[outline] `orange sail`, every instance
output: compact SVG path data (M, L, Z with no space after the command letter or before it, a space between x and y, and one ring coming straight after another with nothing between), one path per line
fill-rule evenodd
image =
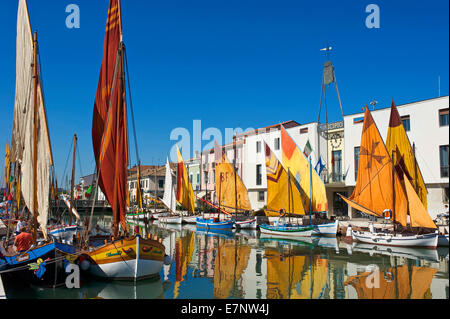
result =
M241 179L223 151L220 161L215 163L215 184L221 208L222 208L230 213L235 213L236 209L240 212L252 210L247 189Z
M285 212L302 215L305 215L305 211L299 189L295 186L295 179L292 174L287 172L271 150L267 144L265 144L266 163L267 181L267 208L266 215L273 216L279 216L279 212L283 209Z
M99 175L98 183L113 210L113 218L114 232L117 237L119 222L125 230L125 219L127 195L128 138L127 133L127 124L126 103L124 81L124 71L123 48L121 44L122 36L120 0L110 0L105 36L103 58L94 107L92 135L94 152L97 168Z
M407 199L400 180L394 169L392 161L370 112L368 108L366 107L360 147L360 152L357 181L352 195L348 198L341 196L350 206L365 213L381 217L384 210L389 209L394 213L394 220L404 226L406 226L407 216Z
M427 211L420 200L409 180L405 175L404 179L405 187L408 199L408 204L410 219L410 223L412 227L438 228L435 224Z
M397 171L402 170L410 182L425 208L427 207L427 191L422 174L419 168L410 142L403 125L397 109L393 101L392 100L391 112L387 137L386 142L386 147L390 155L395 154L395 163Z
M177 155L178 159L177 174L177 190L176 197L177 201L189 211L193 213L195 209L194 202L195 198L192 186L190 182L186 168L178 145L177 146Z

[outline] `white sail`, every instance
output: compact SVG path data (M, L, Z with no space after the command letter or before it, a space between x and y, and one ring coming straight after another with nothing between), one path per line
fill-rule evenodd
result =
M170 164L168 159L167 157L166 167L165 182L164 189L164 193L162 201L172 212L175 212L176 208L176 201L175 188L172 182L172 169L170 168Z
M37 197L37 212L33 208L33 154L34 150L33 141L34 115L34 97L33 60L33 41L26 0L19 0L17 27L16 93L13 130L14 152L13 159L18 161L21 165L22 171L22 194L26 205L33 215L37 214L37 219L44 234L46 236L47 223L49 204L50 180L50 170L52 163L52 155L49 137L44 103L41 85L37 83L37 103L38 117L36 121L37 127L37 142L36 146L37 154L37 183L36 187Z

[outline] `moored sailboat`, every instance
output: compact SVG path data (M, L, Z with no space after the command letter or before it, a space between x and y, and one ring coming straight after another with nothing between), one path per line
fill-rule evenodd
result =
M106 27L104 53L95 103L92 133L94 153L97 165L96 174L97 174L94 201L97 195L98 187L101 188L112 208L113 214L112 227L112 237L100 247L87 247L85 252L79 259L82 269L90 271L93 275L109 279L137 280L158 275L163 266L165 259L165 249L160 239L143 237L138 234L133 235L129 233L125 222L126 218L127 196L128 137L127 128L127 110L125 84L125 47L122 41L122 28L120 0L110 0ZM90 215L92 219L94 204ZM87 244L89 238L84 238ZM89 228L93 225L89 221Z
M172 177L173 173L169 163L169 159L167 157L166 166L164 193L163 197L161 200L162 204L167 207L169 213L162 216L158 217L159 223L176 224L182 224L184 219L181 213L180 214L176 214L177 201L175 193L175 189L172 181Z
M26 0L19 0L17 20L16 84L13 130L11 144L10 162L15 163L16 197L16 207L19 207L22 198L32 217L32 246L19 252L10 241L9 233L4 243L3 264L9 276L34 285L55 287L64 283L66 276L65 269L66 257L76 252L72 246L56 243L48 233L47 229L50 193L50 176L53 164L52 153L41 81L37 32L33 37ZM11 209L10 216L14 213Z
M289 170L287 172L283 166L265 142L266 172L267 170L267 210L273 212L279 212L279 218L275 225L263 224L259 226L261 233L275 236L311 237L314 228L311 226L295 225L290 222L290 216L292 213L300 215L304 215L305 211L299 190L294 183L294 179ZM288 218L287 222L284 220Z
M433 229L437 228L400 165L395 166L397 153L393 151L391 157L381 137L377 127L367 107L366 106L361 141L361 148L356 186L350 198L340 195L350 206L367 214L392 220L394 224L394 232L380 232L373 229L369 231L352 231L353 238L365 243L384 245L412 247L417 246L432 248L436 248L438 237L436 232L421 233L408 231L399 231L395 229L397 224L407 228L407 214L409 213L411 227L419 227Z

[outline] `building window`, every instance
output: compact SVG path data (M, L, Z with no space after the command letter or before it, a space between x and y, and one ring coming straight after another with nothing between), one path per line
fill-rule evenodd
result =
M261 143L262 142L258 141L256 143L256 153L261 153Z
M301 128L300 130L300 134L304 134L308 133L308 127L304 128Z
M406 132L410 131L410 116L408 115L404 116L401 116L401 120L403 125Z
M256 165L256 185L262 185L262 176L261 172L262 166L263 165L260 164Z
M441 178L444 178L449 177L449 145L442 145L444 146L440 146L440 164Z
M190 182L192 185L193 181L193 174L190 174Z
M197 177L196 179L197 185L200 181L200 175L198 172L197 174L196 178Z
M160 189L164 188L164 180L160 179L158 182L159 186Z
M332 151L332 180L335 182L340 182L342 179L342 173L341 175L342 169L342 163L341 150L337 150L339 151Z
M359 163L360 147L355 147L354 150L354 157L355 173L355 182L357 179L358 169Z
M446 109L439 110L439 125L442 126L449 126L449 110L448 108Z
M208 172L204 172L204 180L205 184L208 184Z
M275 150L279 150L280 148L280 138L275 138L274 141L274 148Z
M265 193L264 191L260 191L259 193L258 191L258 201L262 202L265 201Z

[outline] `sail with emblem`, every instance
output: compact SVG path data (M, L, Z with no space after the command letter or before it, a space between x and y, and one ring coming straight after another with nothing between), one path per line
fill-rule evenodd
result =
M285 169L289 169L293 176L295 177L297 186L302 195L303 200L305 207L309 207L309 203L311 199L311 208L312 212L321 212L328 211L328 206L325 185L315 170L311 168L308 160L283 126L280 127L281 133L282 163Z
M125 219L127 195L128 140L127 127L127 112L124 81L124 48L122 42L122 30L120 0L110 0L105 36L103 57L95 101L92 128L92 135L94 154L96 162L96 168L99 176L98 183L113 211L113 223L115 236L117 236L119 223L125 229Z
M49 206L50 178L50 171L53 164L52 152L40 76L39 72L40 68L38 56L39 52L37 38L34 42L26 0L20 0L18 9L17 24L16 67L16 87L13 126L10 155L11 161L20 164L22 185L21 192L25 203L33 216L37 216L37 220L45 237L47 233L47 222ZM34 163L35 159L36 175L36 186L33 182ZM34 203L34 191L36 203Z
M415 157L415 152L412 147L402 122L394 101L392 101L390 118L388 132L386 142L386 147L390 155L394 153L395 155L395 164L397 171L402 170L410 182L425 208L427 207L427 189L421 172Z
M267 208L266 215L271 216L279 216L280 209L289 213L301 215L305 215L305 210L303 204L303 200L300 194L300 192L295 183L295 179L291 173L286 170L269 147L265 142L266 169L267 177Z
M228 159L225 152L217 152L222 155L215 161L215 185L217 194L221 208L230 213L235 213L236 209L239 213L252 210L247 189L231 163ZM216 144L215 151L220 148L215 141Z
M340 195L350 206L365 213L379 217L383 217L383 211L388 209L394 213L393 220L406 227L407 220L407 198L400 179L393 166L392 162L382 138L368 108L366 106L362 132L357 180L353 193L349 198Z

